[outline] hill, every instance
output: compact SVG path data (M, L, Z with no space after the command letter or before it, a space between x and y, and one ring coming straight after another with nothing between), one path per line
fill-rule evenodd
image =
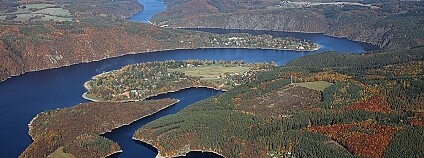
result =
M253 36L246 34L237 34L225 35L161 28L146 24L133 23L125 19L142 8L135 0L101 1L90 0L83 3L78 1L71 1L54 0L50 1L0 1L5 6L0 9L0 52L0 82L9 77L19 75L25 72L42 70L97 60L129 54L175 49L190 49L208 47L238 47L280 49L289 50L312 51L318 49L317 45L310 42L291 38L275 38L271 36Z
M416 157L424 156L419 143L405 143L411 141L424 139L422 135L413 134L409 138L406 133L420 132L424 131L423 104L424 95L422 89L424 71L423 58L424 47L420 48L370 52L365 54L357 54L321 53L302 57L284 66L259 74L255 80L234 88L225 93L212 97L189 106L176 114L160 118L142 127L134 134L134 138L151 144L158 149L160 155L169 157L183 155L192 150L198 150L215 152L227 157L292 157L352 157L356 156L367 157L402 157L400 150ZM300 86L289 84L292 76L295 83L318 81L325 81L333 83L321 92Z
M384 1L380 0L368 1L347 1L343 2L330 0L321 0L305 2L292 1L262 0L251 1L235 0L166 0L167 8L165 11L154 16L152 20L158 26L198 28L197 27L234 29L263 30L274 30L294 32L319 32L338 37L346 37L352 40L371 43L385 49L402 48L419 46L424 44L424 25L423 20L424 14L424 4L419 1ZM183 8L197 8L189 10Z

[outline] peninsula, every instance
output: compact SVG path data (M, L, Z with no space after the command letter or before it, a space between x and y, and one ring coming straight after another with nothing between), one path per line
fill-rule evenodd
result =
M80 104L72 107L43 112L37 115L29 124L29 133L34 142L28 146L26 150L19 156L23 158L34 158L45 157L51 154L66 154L71 157L85 158L100 157L105 157L114 153L122 152L118 144L106 138L99 135L109 132L116 128L129 124L135 121L148 116L177 103L179 100L171 99L162 99L158 100L151 100L138 102L120 103L105 102L101 103L92 103L94 102Z
M125 66L121 69L105 73L95 76L89 81L84 84L88 91L83 97L92 101L130 101L143 100L150 97L165 93L193 87L205 87L220 90L227 90L239 85L251 82L258 72L267 71L275 67L275 64L270 63L254 64L247 64L241 61L224 61L202 60L198 60L172 61L149 62Z
M167 50L182 49L211 48L257 48L286 50L309 51L317 50L319 46L309 41L291 38L276 38L271 36L261 35L254 36L246 34L230 34L225 35L174 29L161 28L152 25L129 22L126 18L143 8L134 0L122 0L116 1L100 0L89 0L82 3L78 2L54 0L44 3L25 1L12 1L1 2L0 13L0 44L0 81L5 81L8 77L19 75L25 72L42 70L104 59L123 55Z

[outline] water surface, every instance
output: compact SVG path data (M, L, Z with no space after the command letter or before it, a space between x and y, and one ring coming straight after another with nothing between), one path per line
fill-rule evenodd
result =
M141 11L133 15L129 20L135 22L148 23L149 20L156 14L165 10L165 5L163 1L161 0L138 0L138 2L144 6L144 9Z
M118 69L125 65L149 61L198 59L221 60L243 60L250 63L255 62L268 62L273 61L280 65L305 55L324 51L335 50L343 52L365 52L361 44L344 39L330 37L319 34L314 34L294 33L299 37L318 43L322 48L316 52L302 52L286 51L251 49L207 49L185 50L165 51L122 56L95 62L79 64L71 66L42 71L26 73L23 75L9 79L4 82L0 83L0 133L0 153L1 157L16 157L31 143L31 139L28 135L28 123L39 113L46 110L53 110L57 108L69 107L76 104L87 102L81 96L85 91L82 84L93 76L103 72ZM157 118L173 113L193 102L217 94L215 90L193 89L178 92L170 96L182 100L176 107L178 109L170 108L165 110L161 113L135 123L121 129L115 130L105 136L111 139L117 141L124 151L119 157L133 157L132 152L136 155L155 155L151 153L156 151L141 147L139 143L131 140L132 135L137 128L146 123ZM128 156L125 151L131 151Z

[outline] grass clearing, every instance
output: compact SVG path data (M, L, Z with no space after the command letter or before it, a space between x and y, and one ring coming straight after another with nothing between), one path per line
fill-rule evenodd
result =
M76 157L71 154L65 153L63 151L63 147L60 147L58 148L52 153L47 156L47 158L74 158Z
M328 82L324 81L317 81L313 82L308 82L294 83L295 85L300 86L311 89L320 91L324 91L324 89L325 89L333 84L333 83Z
M55 5L51 4L25 4L24 7L25 5L27 9L33 8L36 9L40 9L52 7L55 7Z
M28 21L31 20L29 19L38 15L43 16L40 14L19 14L15 15L18 16L14 19L12 20L15 21Z
M169 69L168 71L174 72L176 71L181 72L186 74L186 76L199 77L205 79L216 79L220 77L220 76L224 76L225 73L243 73L249 71L251 67L245 66L231 66L227 67L220 65L208 65L204 66L187 68Z
M54 16L58 16L67 17L71 16L71 15L68 10L61 8L47 8L40 10L33 13L46 14Z
M40 19L43 21L47 21L52 20L60 22L67 21L71 21L74 19L67 17L60 17L54 16L46 15L42 18Z

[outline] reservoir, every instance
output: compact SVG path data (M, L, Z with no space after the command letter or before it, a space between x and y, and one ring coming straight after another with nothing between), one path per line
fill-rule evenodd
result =
M305 55L333 50L343 52L351 52L356 53L365 52L362 44L344 39L330 37L320 34L290 33L319 44L321 49L315 52L303 52L271 50L251 49L205 49L164 51L123 56L89 63L85 63L59 68L35 72L31 72L12 78L0 83L0 124L1 128L0 141L0 154L3 157L17 157L32 141L28 134L28 123L39 113L43 111L72 106L79 103L88 102L80 96L86 91L82 85L93 76L103 72L118 69L125 65L150 61L175 60L197 59L220 60L243 60L250 63L255 62L268 62L273 61L280 65L283 65L288 62ZM170 97L182 100L178 105L164 110L150 117L141 120L121 129L115 130L105 136L117 142L122 148L124 152L120 154L120 157L133 157L130 155L126 156L126 151L134 151L139 155L143 155L156 152L131 139L134 131L143 125L157 118L170 114L175 113L186 106L201 99L220 93L213 90L205 89L190 89L166 95L159 97ZM280 34L284 35L284 33L275 33Z
M346 39L330 37L322 34L292 33L265 31L254 31L209 29L204 31L220 33L235 32L248 32L252 34L269 34L282 37L288 36L312 41L320 45L321 49L314 52L303 52L287 51L252 49L206 49L162 51L122 56L94 62L80 64L59 68L35 72L26 73L22 75L8 79L0 84L0 141L0 156L6 158L13 157L17 157L32 141L28 133L28 123L39 113L48 110L53 110L57 108L69 107L80 103L89 102L81 97L85 91L83 84L93 76L103 72L118 69L125 65L150 61L177 60L197 59L220 60L243 60L250 63L255 62L269 62L274 61L279 65L283 65L295 59L305 55L327 51L338 51L342 53L360 53L366 51L364 44L357 42L350 41ZM201 88L193 88L158 96L152 99L167 97L174 98L181 100L178 104L150 116L106 134L104 136L116 142L121 146L123 153L113 155L112 157L138 157L153 158L156 154L156 150L150 146L140 142L132 140L131 138L135 131L143 125L156 119L177 112L183 108L193 103L211 96L216 95L222 92L209 89ZM163 3L158 0L140 0L147 12L150 4L155 5L159 2L162 6L157 6L151 14L142 14L143 11L135 15L130 20L146 22L144 19L149 19L156 13L164 9ZM202 155L202 157L214 157L213 154ZM196 153L192 153L192 157L196 157Z

